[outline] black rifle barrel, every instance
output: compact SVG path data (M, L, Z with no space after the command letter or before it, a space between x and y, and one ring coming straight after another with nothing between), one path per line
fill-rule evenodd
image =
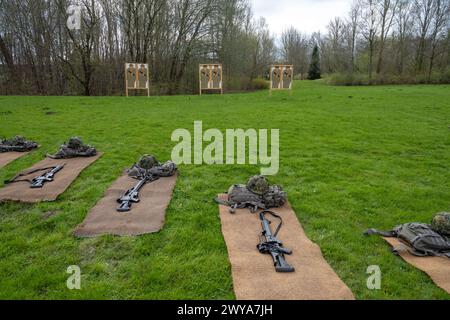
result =
M263 230L261 234L261 238L260 243L257 247L259 251L263 254L270 254L272 257L276 271L286 273L295 271L295 268L287 263L284 256L286 254L291 255L292 251L283 247L283 243L277 238L278 233L282 225L282 218L278 215L271 211L262 211L260 214L260 218ZM265 217L266 214L270 214L281 221L277 228L275 233L272 233L272 230L270 228L271 221Z

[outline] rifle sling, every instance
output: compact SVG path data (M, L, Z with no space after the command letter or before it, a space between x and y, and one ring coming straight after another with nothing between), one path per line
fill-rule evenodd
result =
M38 172L48 170L52 170L56 168L58 166L54 166L52 167L43 168L35 169L33 170L28 172L22 173L17 174L16 176L9 180L5 180L4 183L7 184L15 183L20 182L27 182L31 183L33 181L29 179L17 179L20 177L25 176Z
M269 214L276 218L280 220L280 222L277 227L275 233L272 235L275 237L277 237L278 234L281 229L282 225L283 225L283 221L281 217L281 216L272 211L266 210L261 212L261 217L264 218L265 216L265 214Z

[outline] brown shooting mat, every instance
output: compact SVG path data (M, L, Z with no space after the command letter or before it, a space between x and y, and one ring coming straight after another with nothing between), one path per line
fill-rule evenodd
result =
M435 284L450 294L450 258L442 257L419 257L413 255L407 251L407 246L400 241L399 239L395 238L383 238L394 248L396 249L399 254L406 262L428 274Z
M293 255L286 255L287 262L297 269L292 273L276 273L271 255L260 254L256 247L259 242L259 236L262 230L259 214L251 214L248 209L238 209L235 214L231 214L227 206L219 205L220 216L222 225L222 232L225 239L232 268L232 275L235 293L238 300L351 300L355 299L353 293L341 280L323 257L319 247L307 238L302 227L289 203L273 211L282 217L283 223L279 236L285 247L293 251ZM221 194L218 199L227 200L227 195ZM266 217L272 220L271 216Z
M135 236L150 233L154 233L160 231L164 225L166 210L171 200L173 191L176 183L177 175L169 177L162 177L155 181L145 184L139 192L140 203L133 203L129 212L119 212L116 210L120 204L116 200L139 182L125 174L115 181L107 191L105 195L88 214L84 221L77 227L73 233L77 237L94 237L102 235L109 234L120 236Z
M30 153L32 151L27 151L29 152L6 152L0 153L0 169L17 159L25 155Z
M34 203L44 201L52 201L56 200L58 196L64 192L78 176L82 171L103 155L100 153L92 157L83 157L68 159L54 159L46 158L29 168L21 172L24 173L30 172L36 169L48 168L53 166L65 164L64 168L62 170L55 174L54 181L46 183L43 188L35 189L30 188L30 182L24 181L8 184L6 184L0 191L0 202L5 201L16 201L30 203ZM47 171L41 171L20 177L17 179L32 179L46 172Z

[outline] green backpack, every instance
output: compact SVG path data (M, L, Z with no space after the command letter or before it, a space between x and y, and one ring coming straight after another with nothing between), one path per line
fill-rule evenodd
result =
M259 209L267 209L261 196L254 193L248 189L246 185L237 184L230 187L227 193L228 195L228 201L215 200L221 204L226 205L230 207L230 213L235 213L236 209L249 208L252 213L256 212Z
M219 199L215 199L216 202L230 207L230 212L235 213L236 209L249 208L252 213L254 213L259 209L266 210L272 208L283 206L287 200L287 196L282 187L278 185L270 185L266 177L260 176L254 176L249 179L247 185L237 184L230 187L227 193L228 197L227 202Z
M427 256L437 256L450 258L450 240L446 237L434 231L430 225L422 223L407 223L396 227L390 231L385 232L374 229L370 229L365 232L365 235L371 235L376 234L385 237L395 237L397 238L408 246L408 251L413 255L422 257ZM398 254L398 251L394 249L393 253Z

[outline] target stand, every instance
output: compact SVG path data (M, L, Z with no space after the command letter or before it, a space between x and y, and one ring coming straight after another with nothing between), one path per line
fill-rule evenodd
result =
M199 64L199 94L202 95L203 91L220 91L220 94L223 94L223 69L222 64Z
M140 63L125 63L125 80L126 96L129 97L129 90L147 90L148 97L150 97L149 71L148 64Z
M270 95L271 97L274 90L289 91L292 96L292 87L294 72L294 65L289 65L280 64L276 65L272 65L270 69Z

